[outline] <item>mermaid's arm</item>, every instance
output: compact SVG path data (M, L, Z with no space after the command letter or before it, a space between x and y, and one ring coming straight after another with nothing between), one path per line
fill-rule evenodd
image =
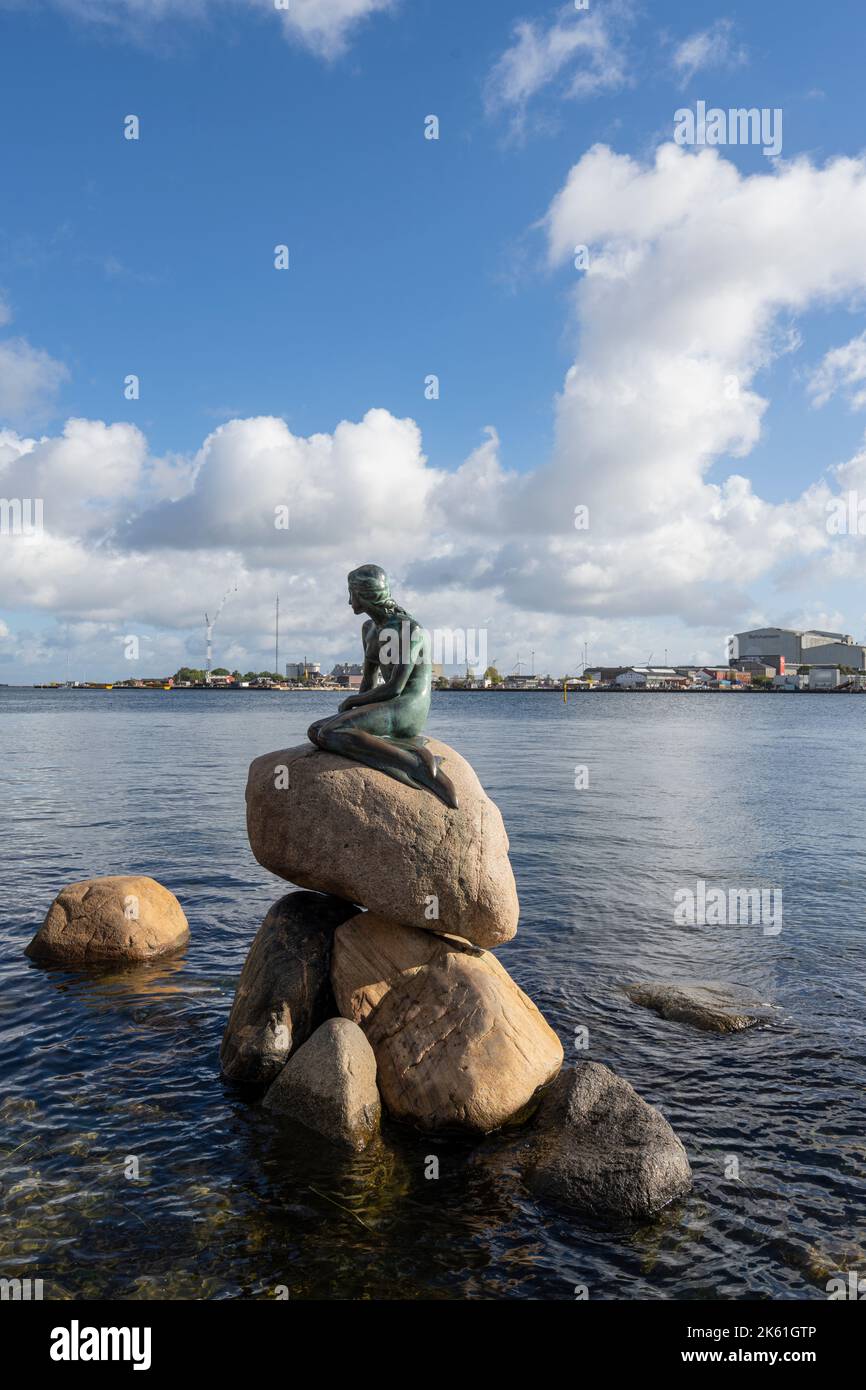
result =
M387 681L374 685L368 690L361 690L356 694L351 696L340 705L341 710L346 710L374 703L386 702L399 696L404 689L414 668L414 663L393 667Z
M370 629L374 626L372 620L368 620L362 626L362 641L364 648L364 656L362 680L359 689L359 693L364 693L371 689L375 686L379 667L377 661L368 657L367 646L367 640Z
M399 696L405 688L423 652L423 631L412 623L407 662L396 662L390 666L388 679L376 685L374 676L373 682L367 687L364 680L358 693L350 697L340 705L341 712L370 704L385 703ZM405 652L403 632L399 647L400 651ZM374 672L380 669L378 661L372 663ZM365 625L365 641L367 630Z
M369 660L365 660L363 666L363 673L361 682L358 693L365 693L376 687L376 679L378 671L378 663Z
M368 655L367 639L370 630L374 625L371 619L362 626L362 640L364 648L364 658L362 678L358 691L341 702L338 708L338 712L343 713L355 707L360 695L365 695L372 690L382 688L376 685L380 667L378 661Z

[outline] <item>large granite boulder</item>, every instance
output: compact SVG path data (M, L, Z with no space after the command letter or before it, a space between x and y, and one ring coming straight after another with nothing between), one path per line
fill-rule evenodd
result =
M353 900L397 924L461 936L480 946L495 947L515 935L519 909L502 815L486 794L471 766L449 746L430 738L429 749L440 757L459 794L459 809L449 808L433 794L412 788L376 770L306 744L260 756L251 763L246 793L248 837L255 857L264 867L295 884Z
M689 1190L692 1174L684 1147L663 1115L641 1098L629 1083L600 1063L586 1062L563 1071L545 1096L535 1118L534 1131L523 1144L520 1153L526 1183L533 1192L593 1216L646 1218Z
M461 940L401 926L370 913L358 915L337 929L331 977L339 1012L362 1026L376 1056L380 1094L391 1116L426 1130L459 1130L481 1135L528 1115L539 1091L557 1074L564 1058L561 1043L540 1013L493 955Z
M742 987L714 981L694 982L670 982L639 982L626 987L625 992L634 1004L651 1009L664 1019L685 1023L704 1031L727 1033L742 1031L768 1019L773 1008Z
M376 1060L372 1049L359 1025L343 1018L332 1018L321 1025L285 1064L263 1098L264 1107L288 1116L333 1141L361 1151L379 1134L381 1108L376 1081Z
M289 893L272 906L259 929L245 961L220 1050L221 1072L231 1080L254 1083L272 1082L290 1056L334 1010L329 974L334 930L357 912L355 905L333 897L308 892Z
M138 962L151 960L184 945L190 936L187 919L176 897L165 887L150 877L137 875L118 875L88 879L70 884L59 893L50 907L43 924L26 948L26 954L35 960L67 963L77 965L92 962Z

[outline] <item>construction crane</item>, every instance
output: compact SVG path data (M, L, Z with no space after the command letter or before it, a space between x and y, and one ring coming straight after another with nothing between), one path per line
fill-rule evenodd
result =
M237 592L238 586L236 582L233 587L226 591L220 602L212 620L205 613L206 639L206 671L205 675L206 683L210 685L211 677L212 651L212 639L213 629L230 595Z

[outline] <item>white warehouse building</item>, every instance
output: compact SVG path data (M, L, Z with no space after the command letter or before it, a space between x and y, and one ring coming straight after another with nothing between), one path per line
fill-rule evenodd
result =
M736 634L737 657L784 658L786 665L842 665L858 670L866 670L866 646L856 643L851 635L817 630L797 630L770 627Z

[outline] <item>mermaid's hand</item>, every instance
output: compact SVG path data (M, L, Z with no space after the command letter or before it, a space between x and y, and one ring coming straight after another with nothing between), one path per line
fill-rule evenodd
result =
M342 713L350 710L356 707L356 702L354 697L350 696L341 703L338 708L338 712Z

